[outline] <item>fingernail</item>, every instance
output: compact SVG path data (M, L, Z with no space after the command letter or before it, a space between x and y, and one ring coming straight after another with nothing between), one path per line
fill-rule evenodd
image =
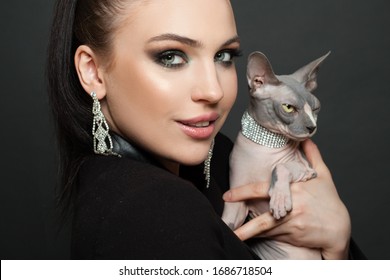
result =
M229 191L225 192L222 198L223 198L223 200L227 201L231 200L232 195L231 192L232 191Z

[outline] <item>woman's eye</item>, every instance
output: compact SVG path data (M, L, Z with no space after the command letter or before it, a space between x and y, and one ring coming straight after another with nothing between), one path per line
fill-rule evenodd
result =
M169 68L173 68L182 66L188 62L186 57L185 54L179 51L165 51L167 52L160 53L157 57L157 62L165 67Z
M230 49L228 50L224 50L217 53L214 58L215 62L218 62L228 66L232 65L233 63L234 58L240 56L241 54L241 52L237 49Z
M296 111L295 107L289 104L282 104L282 106L283 110L287 113L291 113Z
M232 60L232 54L227 52L222 52L218 53L215 57L215 61L224 62L228 62Z

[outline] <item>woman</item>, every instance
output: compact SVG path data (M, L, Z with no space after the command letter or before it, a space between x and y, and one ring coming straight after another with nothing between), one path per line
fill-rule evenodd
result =
M162 1L130 0L59 0L56 5L49 50L48 69L50 96L57 127L61 159L63 195L73 209L72 258L83 259L245 259L256 258L242 240L261 235L280 239L296 245L322 248L322 256L327 259L348 258L350 233L350 221L347 210L339 198L329 173L314 145L310 142L305 143L305 152L319 174L317 179L293 185L294 209L283 221L275 222L268 213L249 222L233 233L220 219L223 208L222 194L228 189L228 158L232 143L219 132L236 97L237 83L234 59L239 53L240 44L231 6L228 0L166 0ZM255 186L244 186L224 194L224 200L233 201L257 198L266 199L267 183L260 183Z

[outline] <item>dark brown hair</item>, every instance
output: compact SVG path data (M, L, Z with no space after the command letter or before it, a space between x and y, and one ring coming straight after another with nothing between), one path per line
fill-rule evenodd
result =
M79 81L74 64L74 57L76 49L81 45L87 45L99 55L104 56L109 62L112 36L118 25L125 6L130 0L59 0L55 3L48 49L48 54L46 70L49 99L53 115L59 152L60 200L63 209L69 208L77 174L85 156L93 153L91 132L92 128L92 99L86 94Z

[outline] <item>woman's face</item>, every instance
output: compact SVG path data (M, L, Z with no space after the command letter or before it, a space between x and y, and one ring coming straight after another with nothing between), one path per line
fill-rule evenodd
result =
M228 0L160 0L156 1L137 1L127 10L128 18L116 32L113 41L113 64L102 72L107 96L102 101L104 113L110 125L110 129L129 139L155 155L158 160L170 170L177 171L178 164L198 164L205 159L213 139L222 126L235 100L237 91L237 80L235 66L232 60L237 54L239 45L233 13Z

